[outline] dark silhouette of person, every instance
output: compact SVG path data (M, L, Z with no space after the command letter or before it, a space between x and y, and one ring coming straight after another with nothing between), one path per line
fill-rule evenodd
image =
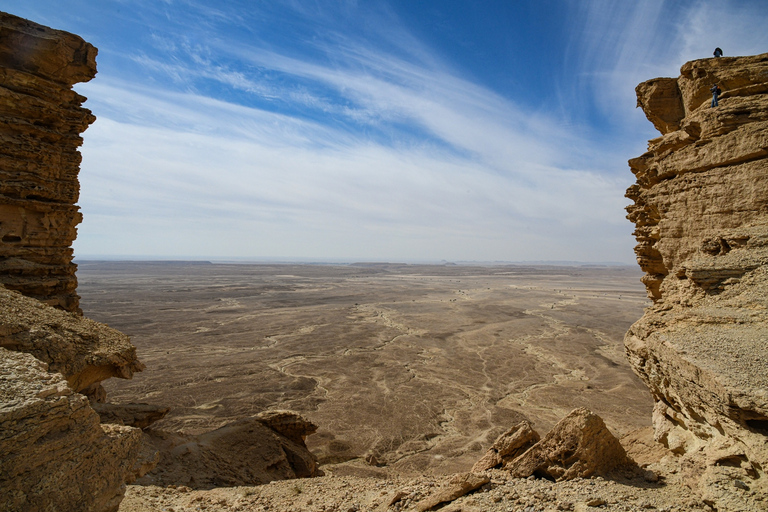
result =
M713 54L715 58L721 57L723 54L722 48L716 47Z
M714 83L710 90L712 92L713 96L712 100L711 107L717 107L718 105L718 97L721 93L722 92L720 88L719 89L718 84Z

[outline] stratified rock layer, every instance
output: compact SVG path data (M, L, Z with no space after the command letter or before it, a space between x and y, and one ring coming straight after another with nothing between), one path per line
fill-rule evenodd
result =
M72 90L72 84L90 80L96 73L96 49L75 35L45 27L5 13L0 13L0 283L66 311L80 312L71 244L76 237L76 227L82 219L76 204L79 193L78 175L81 158L78 148L82 143L81 133L96 119L91 112L81 106L85 98Z
M646 273L643 279L653 304L625 336L625 347L634 370L647 383L656 402L653 420L656 439L685 458L693 476L710 484L722 476L749 482L756 490L764 486L768 455L768 53L757 56L698 60L685 64L678 79L656 79L637 86L638 103L663 136L649 141L649 152L628 162L638 181L626 193L635 203L626 209L635 227L637 261ZM716 82L723 90L718 107L710 108L710 88ZM720 498L706 498L715 507Z
M98 416L89 405L88 399L72 391L60 374L47 372L46 365L29 355L0 348L0 509L9 511L36 510L56 510L102 512L117 510L125 490L124 479L131 473L141 445L141 431L130 427L100 424Z

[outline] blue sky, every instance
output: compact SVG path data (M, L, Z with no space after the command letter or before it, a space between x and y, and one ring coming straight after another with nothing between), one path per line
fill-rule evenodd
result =
M757 1L488 0L254 1L234 0L0 0L0 9L83 37L99 49L97 78L76 87L98 119L84 134L80 203L84 217L74 249L78 257L257 259L349 261L516 261L549 260L634 262L632 226L624 217L624 190L634 181L625 161L641 154L656 132L635 104L634 86L656 76L677 76L684 61L709 57L717 45L729 56L768 52L768 2Z

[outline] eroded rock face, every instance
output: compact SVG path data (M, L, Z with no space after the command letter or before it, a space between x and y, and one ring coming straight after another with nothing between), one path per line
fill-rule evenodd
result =
M103 324L59 310L0 286L0 348L29 353L48 364L51 371L62 373L74 391L89 394L95 390L97 397L101 381L111 377L131 378L134 372L141 371L145 366L137 359L136 351L128 336Z
M96 73L96 49L75 35L45 27L0 11L0 144L3 149L0 155L0 284L67 311L80 312L71 244L76 237L76 227L82 219L77 205L79 193L78 175L81 158L78 148L82 143L81 133L96 119L91 112L81 106L85 98L72 90L73 84L90 80Z
M768 53L757 56L698 60L683 65L679 79L656 79L637 86L638 103L663 136L649 141L649 152L629 162L637 181L626 193L635 203L627 208L630 220L635 223L637 261L646 273L643 279L653 304L625 336L626 352L635 371L647 383L656 402L653 419L656 439L686 459L697 478L708 471L764 486L768 453ZM710 108L710 87L717 82L723 90L718 107Z
M277 414L265 413L263 419L258 416L235 421L213 431L196 436L173 432L148 431L148 442L160 452L160 460L156 468L138 483L157 485L186 485L193 488L209 489L214 487L264 484L274 480L315 477L323 474L318 468L316 457L306 448L303 439L318 428L297 414L279 410Z
M98 416L89 405L88 399L72 391L60 374L48 372L45 364L30 355L0 348L0 501L2 510L39 510L116 511L125 491L124 480L131 471L140 449L142 431L129 427L100 424Z

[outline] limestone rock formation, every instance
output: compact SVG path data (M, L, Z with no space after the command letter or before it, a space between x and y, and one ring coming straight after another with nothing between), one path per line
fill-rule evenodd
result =
M160 461L156 468L139 482L144 484L163 485L186 485L193 488L209 489L214 487L263 484L275 480L312 477L321 475L315 456L306 448L303 439L318 428L294 412L280 411L276 414L266 414L264 422L258 416L235 421L211 432L196 436L160 431L148 431L151 443L160 453ZM269 426L277 417L281 418L276 429ZM290 437L281 434L286 429Z
M81 133L96 119L91 112L81 106L85 98L72 90L72 84L90 80L96 73L96 49L76 35L48 28L6 13L0 14L0 163L0 284L68 311L80 312L71 242L76 238L76 226L82 220L77 203L79 192L78 174L81 157L78 148L82 143Z
M523 453L534 444L540 440L539 434L533 428L529 421L522 421L501 435L493 444L486 453L472 468L472 472L479 472L504 465L510 462Z
M140 371L145 367L137 358L135 349L127 336L103 324L59 310L13 291L7 290L0 285L0 346L11 350L29 353L48 364L51 371L62 373L74 391L89 394L100 388L100 382L110 377L131 378L134 372Z
M609 431L601 418L587 409L581 408L574 410L556 424L548 434L524 453L503 467L517 477L527 477L532 475L559 481L603 475L609 475L620 469L631 467L633 463L627 456L624 449L616 438Z
M647 153L628 162L638 181L626 193L634 203L626 209L635 227L637 261L646 273L643 279L653 304L625 335L625 348L635 372L647 383L656 402L653 419L656 439L685 459L697 479L706 473L701 482L728 476L764 489L768 464L768 53L756 56L698 60L683 65L679 79L656 79L637 86L638 104L663 135L650 141ZM718 107L710 108L710 87L717 82L723 91ZM714 507L719 499L711 498Z
M87 398L72 391L60 374L48 372L45 364L29 355L0 348L0 507L4 510L59 510L107 512L117 510L125 489L124 479L131 471L141 445L141 430L117 425L100 425L98 416L89 405Z

